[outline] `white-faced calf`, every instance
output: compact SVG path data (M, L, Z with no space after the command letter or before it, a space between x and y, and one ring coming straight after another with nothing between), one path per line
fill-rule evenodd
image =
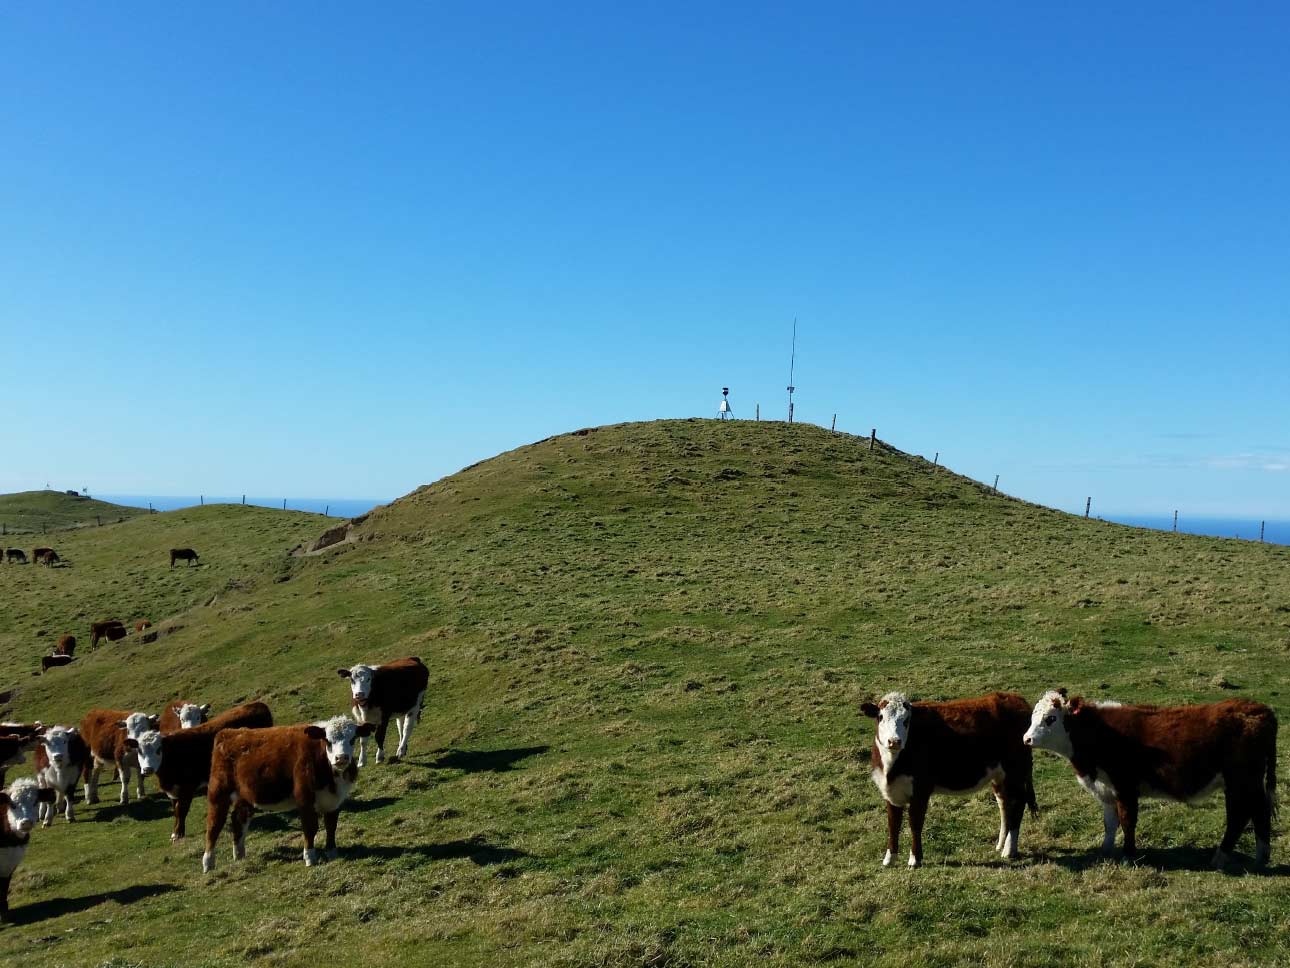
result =
M1116 829L1123 828L1125 855L1136 854L1136 827L1140 797L1159 797L1194 804L1222 786L1226 803L1226 831L1212 861L1216 867L1224 866L1244 830L1253 822L1256 841L1255 862L1262 865L1270 859L1271 823L1275 809L1276 716L1265 704L1233 699L1211 704L1169 707L1123 705L1111 702L1089 702L1080 697L1068 699L1065 689L1049 691L1036 703L1024 741L1029 746L1054 752L1070 761L1082 786L1103 804L1104 853L1114 849Z
M211 770L212 755L215 739L221 731L231 728L255 728L272 727L273 721L269 707L261 702L251 702L226 711L205 723L186 729L177 729L169 733L150 730L136 738L127 738L125 743L137 753L141 776L156 776L160 788L172 801L175 820L170 841L176 842L185 836L185 821L195 794L206 788Z
M9 907L8 898L10 882L15 871L23 859L29 842L30 833L37 821L38 811L41 805L52 802L55 795L52 789L41 789L35 780L30 778L20 778L4 790L0 790L0 920L7 919Z
M160 716L159 725L159 731L164 734L183 729L189 729L208 721L211 704L197 704L184 700L178 700L167 705Z
M1019 694L993 693L979 698L937 702L911 702L900 692L886 694L878 703L863 703L862 713L877 720L876 736L871 749L871 776L887 803L888 837L883 866L891 865L896 855L904 810L908 808L912 844L908 863L912 868L922 864L922 828L932 793L969 794L990 783L999 806L1001 823L996 848L1006 858L1017 858L1020 826L1026 806L1037 812L1033 788L1031 751L1021 742L1029 717L1029 704Z
M46 803L42 802L40 809L40 820L46 828L52 824L59 802L63 802L65 817L71 823L74 819L74 804L76 786L89 758L89 751L76 728L56 725L45 729L36 748L35 761L36 778L40 787L55 791L55 801Z
M120 804L129 803L129 785L131 777L138 769L137 751L126 744L126 738L137 738L149 730L157 730L159 723L157 716L139 712L95 709L87 713L80 725L80 734L91 753L85 765L85 803L90 804L98 802L98 775L103 766L110 764L115 766L121 781ZM137 779L137 795L141 798L145 796L143 777L139 775Z
M208 788L208 811L203 871L213 871L215 845L231 810L231 829L234 842L234 860L245 858L245 834L253 812L299 809L304 837L304 863L311 867L319 861L314 845L320 812L325 823L327 856L336 857L335 833L339 811L358 775L353 749L355 740L371 732L372 724L356 724L346 717L336 717L323 723L263 729L226 729L219 734L214 744Z
M384 759L383 749L389 720L394 719L400 738L394 758L398 759L406 755L412 729L419 719L428 683L428 670L418 657L409 657L379 666L361 664L337 671L340 676L349 679L353 704L352 713L356 721L375 725L376 763L382 763ZM365 766L365 742L360 739L357 766Z

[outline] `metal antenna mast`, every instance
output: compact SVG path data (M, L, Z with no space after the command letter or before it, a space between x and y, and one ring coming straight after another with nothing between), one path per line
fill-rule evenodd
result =
M792 346L790 366L790 379L787 391L789 396L788 413L788 422L792 424L794 413L794 405L792 397L795 388L793 381L795 366L795 343L797 320L795 316L793 324L792 339Z

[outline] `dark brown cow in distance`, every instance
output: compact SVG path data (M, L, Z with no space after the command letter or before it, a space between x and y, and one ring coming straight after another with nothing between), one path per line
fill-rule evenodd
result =
M58 653L41 657L41 669L42 675L51 668L62 667L68 665L75 661L72 655Z
M151 621L145 619L141 619L136 622L134 626L135 633L140 633L151 627L152 625Z
M136 739L144 733L158 728L160 718L145 713L120 710L93 709L88 712L80 724L79 733L89 749L90 756L85 765L85 802L89 805L98 801L98 776L101 768L110 763L116 767L121 782L120 803L129 803L129 783L131 775L138 767L137 751L126 744L127 737ZM142 799L145 795L143 776L137 778L137 796Z
M159 731L163 734L194 727L208 721L209 713L211 708L210 704L198 704L185 700L176 700L166 706L161 714L159 722Z
M352 714L356 721L374 724L378 764L384 761L383 748L389 721L394 720L400 736L400 741L394 756L396 760L406 755L411 732L420 716L428 683L428 670L418 657L408 657L380 666L362 664L338 671L339 675L350 680L353 705ZM357 764L361 769L365 764L365 741L360 738Z
M299 809L304 837L303 859L306 866L314 866L320 860L314 846L320 812L323 817L326 835L325 846L329 860L336 858L336 828L339 811L359 774L352 752L354 740L371 732L371 724L356 724L346 717L339 716L320 724L254 729L225 729L216 737L209 776L207 826L202 868L205 873L214 870L214 848L231 809L235 860L245 859L245 835L252 813L257 810L278 811Z
M27 563L27 557L23 550L14 548L6 549L6 560L10 562Z
M273 719L268 706L261 702L251 702L226 711L203 724L166 733L148 730L136 739L126 738L126 744L136 750L142 776L156 775L160 789L173 801L174 824L171 840L175 842L185 837L185 823L194 795L206 787L211 771L211 760L215 739L222 730L230 728L264 728L273 726Z
M61 560L57 553L52 549L41 549L39 554L34 556L33 559L37 564L43 564L48 567L52 567Z
M170 549L170 565L172 568L176 560L183 560L187 561L189 566L195 562L199 563L197 554L192 548L185 548L181 549Z
M10 884L13 875L25 855L31 831L35 826L40 805L53 801L55 794L53 789L40 789L34 779L25 777L17 780L6 789L0 791L0 920L8 920L8 896Z
M119 620L104 620L91 624L91 647L95 647L101 639L107 638L111 641L117 641L125 637L127 633L124 624Z
M35 746L44 727L38 722L30 724L11 722L0 723L0 786L3 786L8 768L21 765L25 762L27 753Z
M1020 825L1027 806L1037 813L1033 784L1031 751L1021 740L1029 720L1029 703L1020 695L996 692L982 697L941 702L910 702L903 693L892 692L877 703L862 703L862 713L879 721L871 752L871 776L886 801L888 825L887 849L882 864L888 867L895 859L904 809L908 807L912 845L908 865L915 868L922 863L922 828L932 793L969 794L990 783L1000 808L1000 828L995 850L1008 859L1017 858Z
M1158 797L1195 804L1222 786L1226 804L1226 830L1212 860L1216 868L1224 867L1246 827L1253 823L1256 843L1255 864L1264 865L1270 858L1271 823L1276 810L1275 785L1277 719L1267 705L1234 698L1211 704L1168 707L1123 705L1119 703L1067 698L1066 689L1048 691L1035 706L1024 743L1053 752L1071 761L1079 783L1104 805L1104 853L1114 849L1116 829L1123 828L1125 856L1136 854L1136 827L1140 797Z
M75 636L71 634L65 634L60 637L57 643L53 654L58 655L65 655L69 656L73 655L76 647L77 641Z

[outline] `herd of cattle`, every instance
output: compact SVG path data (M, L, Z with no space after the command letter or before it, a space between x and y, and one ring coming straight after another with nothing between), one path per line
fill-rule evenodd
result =
M32 563L45 565L51 567L62 560L53 548L34 548L29 559L24 549L14 548L0 549L0 562L22 564ZM196 563L200 564L197 553L191 547L181 549L170 549L170 566L173 567L176 561L185 561L190 565Z
M173 805L172 843L184 837L186 818L194 797L205 789L208 801L203 871L214 870L214 849L225 823L231 823L234 859L245 858L245 833L254 811L298 810L303 828L305 865L320 861L314 845L320 814L325 828L325 851L330 859L336 856L336 827L339 811L366 761L366 737L374 734L377 764L385 761L384 746L389 721L393 720L400 736L395 759L405 756L412 731L419 719L430 675L419 658L410 657L379 666L362 664L337 671L350 682L353 720L342 715L319 723L275 727L269 707L260 701L242 704L212 717L210 705L176 700L156 715L143 711L91 709L77 726L0 722L0 788L7 768L22 764L34 748L34 777L18 779L0 791L0 918L7 916L9 883L23 858L36 822L49 827L60 809L73 822L77 784L84 780L84 804L97 803L100 771L113 765L120 781L120 803L129 804L132 780L139 798L145 797L144 778L153 777Z
M871 752L872 779L886 800L888 833L884 867L895 860L904 811L908 809L912 845L908 865L916 868L922 861L922 828L932 792L967 794L990 784L1000 807L1000 827L996 848L1006 858L1018 857L1018 840L1024 809L1038 810L1032 779L1032 749L1046 749L1070 761L1080 785L1102 803L1105 834L1102 849L1109 854L1122 827L1125 856L1136 854L1136 829L1140 798L1153 796L1193 804L1222 787L1226 805L1226 830L1213 858L1214 867L1224 868L1242 833L1253 823L1256 865L1269 862L1272 821L1276 812L1276 716L1268 706L1247 700L1228 700L1211 704L1163 707L1069 698L1065 689L1047 691L1032 708L1022 695L1003 693L946 702L910 702L903 693L890 693L876 703L863 703L861 712L878 721Z

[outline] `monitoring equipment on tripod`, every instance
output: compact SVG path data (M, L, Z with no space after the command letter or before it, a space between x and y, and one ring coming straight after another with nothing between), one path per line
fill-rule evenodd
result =
M728 401L729 387L722 387L723 398L720 404L719 411L719 420L733 419L733 412Z

